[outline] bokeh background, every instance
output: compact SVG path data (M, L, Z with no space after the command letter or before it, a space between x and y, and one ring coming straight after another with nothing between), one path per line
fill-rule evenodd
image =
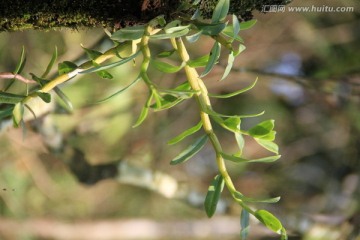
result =
M191 160L181 166L170 166L168 162L192 140L168 147L166 141L196 123L199 119L196 105L192 102L186 102L168 111L152 112L144 124L137 128L132 127L147 97L147 89L142 83L103 104L93 104L130 83L136 76L136 67L131 64L110 71L115 77L111 80L97 78L95 74L78 77L60 87L73 102L74 112L68 115L58 98L46 113L39 107L36 111L40 116L27 122L26 131L7 127L3 122L0 138L0 239L220 239L239 239L239 216L241 210L224 190L216 215L208 220L202 206L208 185L217 172L212 149L208 145ZM225 93L247 86L259 77L256 87L250 91L228 100L213 100L214 108L226 114L267 112L261 117L244 121L243 127L248 128L265 119L275 119L278 143L282 157L278 162L269 164L240 165L228 164L229 169L239 190L251 197L282 197L280 203L255 206L270 210L282 220L290 235L289 239L322 240L360 239L360 4L357 0L295 1L287 6L344 6L355 7L351 12L290 12L288 8L284 12L254 13L258 23L251 29L240 32L247 48L236 61L234 70L225 81L219 82L226 62L226 54L205 81L210 92ZM43 32L31 31L0 34L0 72L14 71L23 45L27 53L27 63L23 73L30 78L29 72L40 76L47 66L56 45L59 53L58 62L69 60L81 63L87 59L80 45L102 51L112 46L101 29L75 31L67 30ZM163 87L171 87L185 79L182 73L168 76L153 72L150 76ZM256 220L252 219L250 239L279 239L264 228ZM198 44L188 45L192 56L199 57L212 47L212 40L201 39ZM236 148L233 137L216 128L224 148L231 150ZM259 146L248 140L245 154L251 158L266 154ZM171 48L161 43L153 43L154 52ZM17 84L12 91L25 91L25 85ZM1 79L0 85L3 89L7 82Z

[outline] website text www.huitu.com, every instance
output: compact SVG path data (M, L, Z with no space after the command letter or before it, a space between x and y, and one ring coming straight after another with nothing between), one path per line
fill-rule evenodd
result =
M339 13L350 12L354 12L354 7L348 6L339 6L337 7L324 5L320 6L314 6L316 5L308 6L295 6L275 5L263 5L262 10L262 12L287 12L318 12Z

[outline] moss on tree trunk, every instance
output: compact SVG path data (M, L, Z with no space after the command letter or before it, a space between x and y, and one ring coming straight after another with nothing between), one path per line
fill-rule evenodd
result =
M39 29L44 30L49 29L64 28L62 27L77 29L81 28L102 27L120 28L125 26L143 23L160 14L164 14L166 19L170 19L178 14L177 9L183 2L193 2L193 0L95 0L0 0L0 31L15 31L29 29ZM230 13L234 13L243 19L248 19L252 17L251 11L255 9L261 10L263 5L286 4L291 0L265 0L261 1L247 0L231 0ZM211 17L211 14L218 0L201 0L200 7L204 16Z

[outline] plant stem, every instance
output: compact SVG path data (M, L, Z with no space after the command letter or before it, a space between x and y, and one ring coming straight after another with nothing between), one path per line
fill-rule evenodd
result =
M229 191L233 194L237 191L226 168L225 161L221 155L222 151L221 145L213 129L210 117L203 109L211 109L211 104L207 89L203 81L199 78L199 74L197 73L196 69L189 66L188 61L190 60L189 55L183 42L180 37L175 40L175 42L177 51L182 61L186 63L185 67L184 67L187 79L193 90L198 92L194 95L198 103L200 110L200 115L204 130L208 136L216 153L216 160L220 173L222 176Z

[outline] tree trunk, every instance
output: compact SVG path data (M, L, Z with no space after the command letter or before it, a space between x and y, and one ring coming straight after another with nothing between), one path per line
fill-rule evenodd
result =
M97 27L104 27L117 28L144 23L157 16L163 14L165 15L165 19L169 20L181 14L177 9L182 4L194 1L192 0L94 0L0 0L0 31L15 31L29 29L38 29L43 30L61 28L65 27L75 29ZM250 19L252 16L251 11L256 9L261 11L263 5L284 5L292 0L264 0L260 1L250 0L231 0L230 13L235 14L244 20ZM199 4L200 9L205 17L209 18L218 0L201 0Z

